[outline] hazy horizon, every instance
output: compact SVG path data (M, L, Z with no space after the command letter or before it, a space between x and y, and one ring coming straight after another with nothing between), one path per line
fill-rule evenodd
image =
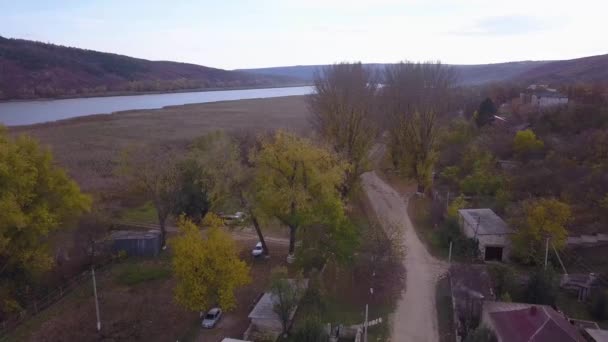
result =
M424 61L439 60L448 64L484 64L536 60L559 60L606 54L608 23L602 17L608 5L589 0L581 0L574 6L552 1L529 2L517 0L506 3L490 3L479 0L467 0L456 4L447 0L440 0L429 3L421 0L333 1L282 2L278 0L269 0L252 3L177 1L168 5L160 0L122 2L115 0L95 4L66 0L53 2L39 1L3 3L0 15L0 35L9 38L21 38L154 60L164 60L190 63L225 69L242 69L287 66L327 64L343 61L361 61L365 63L393 63L402 60Z

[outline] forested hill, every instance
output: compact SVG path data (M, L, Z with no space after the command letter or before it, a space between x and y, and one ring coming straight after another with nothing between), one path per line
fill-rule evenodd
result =
M596 56L567 60L547 61L528 61L472 65L452 65L456 71L461 85L476 85L506 81L522 83L546 83L556 85L570 83L608 83L608 55L600 55ZM325 65L303 65L299 66L276 67L255 69L240 69L239 71L268 75L283 76L298 78L304 81L312 81L315 72L321 69ZM389 64L365 64L369 67L379 71Z
M163 61L151 61L114 54L19 39L9 39L0 37L0 100L12 99L51 98L69 96L92 96L113 93L120 93L181 90L185 89L272 86L293 84L298 83L293 78L282 76L271 76L218 69L191 64Z

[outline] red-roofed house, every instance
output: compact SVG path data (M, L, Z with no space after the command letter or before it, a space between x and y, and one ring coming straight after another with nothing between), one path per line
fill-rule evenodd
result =
M482 324L494 331L499 342L553 342L558 341L571 342L584 342L585 340L576 327L569 322L566 317L559 313L549 306L520 303L512 303L488 301L484 303L482 318Z

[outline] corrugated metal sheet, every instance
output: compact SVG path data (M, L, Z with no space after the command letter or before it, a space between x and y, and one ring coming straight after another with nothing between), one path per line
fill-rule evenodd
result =
M160 253L161 245L160 232L156 230L150 230L148 231L115 231L111 233L112 245L112 249L114 253L125 251L130 256L143 256L147 257L156 256Z

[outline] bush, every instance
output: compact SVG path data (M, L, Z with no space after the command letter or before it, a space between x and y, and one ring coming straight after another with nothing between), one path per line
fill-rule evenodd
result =
M591 298L591 301L589 305L589 312L595 319L603 321L608 319L608 290L597 291Z
M323 328L323 323L316 317L308 317L302 326L298 327L292 335L290 340L294 342L315 342L322 341L327 337Z
M530 278L527 285L525 295L526 302L533 304L539 304L555 306L555 305L559 288L555 272L551 267L546 270L542 269L538 269Z
M440 241L442 249L448 250L451 241L453 243L452 250L453 257L454 256L476 258L479 254L478 242L463 235L457 221L454 219L448 219L442 226L440 233Z
M469 333L464 340L464 342L496 342L498 341L496 336L493 331L488 328L484 326L481 326Z
M505 265L493 264L488 267L488 270L492 278L494 285L494 291L498 298L511 298L511 294L513 294L517 292L515 280L515 272L509 267Z

